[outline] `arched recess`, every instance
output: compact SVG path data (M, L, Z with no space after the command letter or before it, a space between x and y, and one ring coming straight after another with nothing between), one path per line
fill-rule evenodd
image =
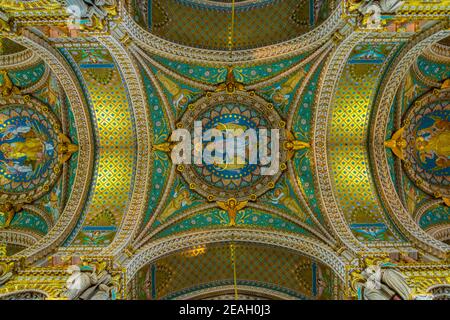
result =
M407 236L409 241L413 243L419 248L433 255L444 258L450 249L448 245L434 238L429 234L422 230L404 206L398 194L390 173L385 143L385 135L389 118L389 114L397 91L407 72L419 56L432 45L442 39L446 38L450 34L446 28L446 23L438 23L437 25L425 31L402 49L402 51L394 61L393 66L386 75L380 87L379 94L376 101L372 119L369 138L369 146L375 181L377 186L378 192L393 220L399 229Z
M129 283L143 267L162 258L178 252L189 250L196 247L209 246L220 243L230 243L230 241L235 244L244 243L248 243L265 246L269 246L292 251L299 255L308 257L328 267L342 282L345 277L345 258L339 255L331 248L316 240L298 235L291 235L279 232L248 230L229 228L195 232L169 237L155 241L147 245L128 259L122 263L127 272L126 277Z
M222 286L218 286L205 289L194 290L194 291L178 295L176 295L176 300L233 300L236 298L234 285L224 285ZM238 297L239 300L294 300L299 298L287 293L283 293L272 289L255 287L256 286L237 285Z
M72 229L84 205L92 175L92 168L94 153L94 146L92 134L92 126L90 120L86 102L79 84L75 76L59 52L44 40L28 30L24 30L21 35L13 38L13 40L29 50L35 55L42 59L54 75L62 87L70 105L73 114L74 124L77 129L78 145L78 162L72 188L63 211L53 227L49 229L48 233L44 236L38 239L28 248L20 252L20 255L26 258L25 263L32 263L46 255L59 246Z
M189 299L198 298L207 299L226 294L245 298L254 297L276 299L335 299L339 297L343 283L337 273L330 267L310 255L306 255L302 252L274 245L243 241L228 240L214 243L201 244L182 250L178 250L145 264L129 282L129 294L138 299Z

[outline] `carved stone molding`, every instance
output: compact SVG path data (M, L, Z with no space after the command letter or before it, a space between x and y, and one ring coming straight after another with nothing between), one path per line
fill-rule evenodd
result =
M416 222L418 224L423 215L424 214L429 210L438 205L443 204L443 200L441 199L434 199L436 200L431 200L426 202L416 209L413 215L414 219Z
M122 25L128 33L131 39L148 52L160 55L174 59L213 64L232 64L261 61L290 56L311 50L321 45L329 39L333 33L346 23L342 18L343 7L341 3L328 18L325 22L313 30L294 39L273 45L255 49L241 50L231 57L228 51L209 50L186 46L174 43L163 39L152 34L137 24L126 10L121 10Z
M23 289L25 290L12 291L8 293L1 295L0 296L0 300L44 300L48 297L46 293L42 291L36 290L29 290Z
M84 205L91 179L93 159L94 156L92 130L86 103L77 79L73 72L60 54L45 41L29 31L24 31L23 35L13 39L24 46L33 50L50 68L56 76L64 88L72 108L76 124L79 143L77 174L76 175L72 192L69 197L67 204L60 218L54 227L50 230L48 234L31 247L21 252L27 259L30 263L46 255L62 243L73 228Z

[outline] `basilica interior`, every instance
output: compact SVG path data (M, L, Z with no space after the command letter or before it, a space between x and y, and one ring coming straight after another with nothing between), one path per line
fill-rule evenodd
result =
M0 300L437 300L450 298L450 0L0 0ZM196 123L222 133L237 129L278 132L279 141L270 135L270 159L278 159L273 174L265 174L261 163L245 161L230 165L214 162L179 163L173 158L175 132L193 133ZM208 150L209 144L192 141L192 152Z

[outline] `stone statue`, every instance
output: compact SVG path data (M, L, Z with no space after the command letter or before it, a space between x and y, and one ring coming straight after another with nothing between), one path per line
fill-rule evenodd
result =
M378 7L380 12L380 13L387 14L391 13L390 14L394 13L403 5L405 1L399 0L358 0L352 0L354 1L350 1L351 6L351 10L357 9L359 11L364 14L364 11L365 13L367 7L374 5Z
M353 287L357 290L359 299L366 300L409 300L411 297L411 290L402 274L398 271L392 268L393 265L389 263L385 263L378 265L373 265L368 267L360 274L353 274L354 280Z
M71 300L111 300L113 295L114 288L112 284L112 277L105 269L97 273L96 270L89 267L70 266L68 270L71 274L67 281L65 295Z

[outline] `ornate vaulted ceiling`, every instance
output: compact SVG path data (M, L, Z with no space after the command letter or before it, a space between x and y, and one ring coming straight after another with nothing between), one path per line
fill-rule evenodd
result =
M66 292L69 266L77 265L108 273L117 299L259 298L290 299L357 299L357 278L366 267L388 260L404 274L415 297L429 295L431 286L449 283L448 257L450 236L449 146L450 52L448 17L450 5L448 1L313 1L244 0L240 1L175 0L153 1L9 0L0 2L0 278L0 298L27 292L36 298L75 298ZM194 121L201 121L206 128L237 127L281 130L280 164L274 175L261 175L261 165L247 165L229 169L216 164L182 165L173 163L171 134L178 128L194 131ZM378 6L373 16L367 5Z

